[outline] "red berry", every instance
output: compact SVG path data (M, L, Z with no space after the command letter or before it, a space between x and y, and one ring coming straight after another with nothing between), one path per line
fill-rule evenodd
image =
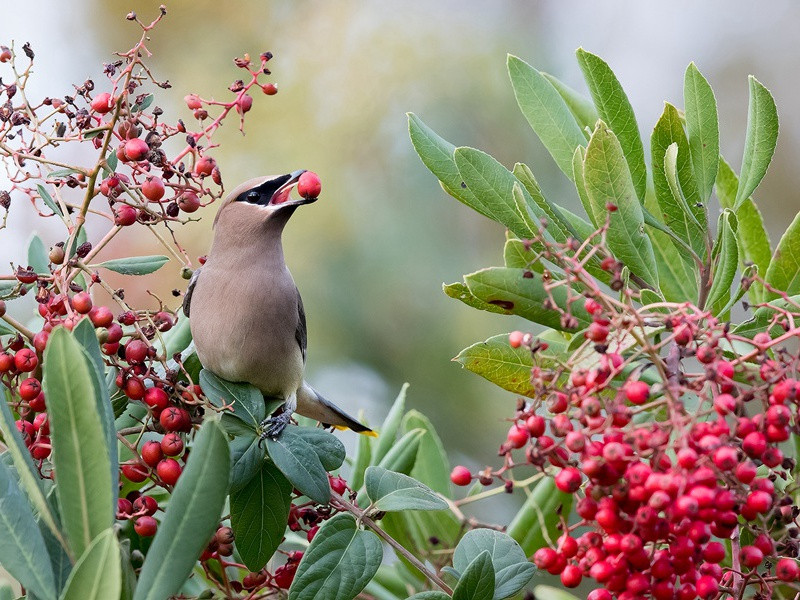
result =
M132 502L125 498L119 498L117 501L117 508L116 515L117 519L127 519L133 512L133 507Z
M345 494L347 487L346 481L339 477L330 477L329 475L330 484L333 491L340 495Z
M177 202L178 206L183 212L190 213L197 211L200 206L200 201L197 195L192 192L183 192L178 198Z
M582 578L582 573L580 568L575 565L567 565L561 574L561 581L564 586L568 588L573 588L580 585Z
M638 405L644 404L648 399L650 391L649 387L644 381L629 381L625 384L624 389L627 399L632 403Z
M141 379L137 377L130 377L125 381L124 388L124 392L131 400L140 400L144 398L145 390L144 385Z
M136 483L142 482L146 480L148 475L148 470L143 464L126 464L121 467L122 474L130 481Z
M163 458L164 454L162 450L160 442L152 440L144 443L140 452L142 459L149 467L156 467Z
M42 460L46 458L50 455L51 451L50 438L42 435L30 448L33 459Z
M151 387L146 390L143 399L145 403L150 407L157 410L162 411L169 406L169 395L163 389L156 387Z
M143 362L147 356L148 350L148 345L140 340L137 339L129 341L125 348L125 357L127 362L131 364Z
M595 300L591 298L587 298L584 303L584 308L589 314L594 315L600 313L602 310L602 306Z
M745 484L751 483L755 478L757 474L757 468L755 464L748 460L738 464L735 470L735 477L741 482Z
M276 85L272 83L269 83L262 86L262 91L267 95L273 95L277 94L278 90Z
M40 392L37 396L29 401L29 406L32 411L37 412L41 412L46 410L46 401L44 393Z
M37 432L43 435L49 435L50 431L48 418L46 413L41 412L36 415L33 422L33 425Z
M142 193L150 202L157 202L161 200L165 194L165 187L161 178L157 177L148 177L141 186Z
M289 589L293 581L296 571L296 565L292 564L287 564L279 567L275 570L274 577L275 584L282 589Z
M585 337L595 342L600 343L604 342L609 334L609 327L596 322L592 322L589 327L585 333Z
M161 441L161 448L164 455L172 457L180 455L183 451L184 447L184 442L178 433L171 432L166 434Z
M34 335L32 343L35 349L38 353L43 354L45 350L47 342L49 338L50 332L43 330L38 332Z
M0 353L0 373L5 373L12 369L14 364L14 357L9 354L5 353Z
M38 364L38 359L34 351L28 348L19 349L14 356L14 365L19 372L29 372L34 370Z
M123 153L128 160L135 161L141 161L146 157L150 149L146 142L139 138L135 138L125 141L123 147Z
M114 221L117 226L129 226L136 222L138 213L134 208L126 204L120 203L115 203L112 208L112 212L114 216Z
M460 486L464 486L469 485L472 480L472 476L470 472L466 467L462 466L456 466L452 471L450 477L453 484Z
M153 515L158 509L158 503L154 497L143 495L137 498L133 503L132 506L134 513L143 513L147 515Z
M795 560L790 558L783 558L777 561L775 568L775 574L778 579L785 582L792 582L800 579L800 568Z
M305 171L300 177L298 181L297 191L302 198L314 198L318 197L321 191L321 183L317 174L311 171Z
M19 385L19 394L22 400L28 401L32 400L38 396L42 389L39 380L35 378L27 378Z
M106 343L114 343L118 342L122 339L123 333L122 327L116 323L112 323L107 326Z
M558 556L555 550L547 546L536 551L533 556L533 562L538 568L546 570L552 566L557 562Z
M197 94L189 94L184 97L185 103L189 109L194 110L202 108L202 102L200 98Z
M95 327L107 327L113 323L113 314L109 308L104 306L93 306L88 313L90 320Z
M171 458L166 458L159 462L156 468L157 475L166 485L175 485L182 471L180 464L175 460Z
M745 546L741 548L739 556L742 563L746 566L752 568L758 567L764 559L763 553L756 546Z
M140 516L134 524L134 529L139 536L144 537L151 537L155 535L158 525L157 521L151 516Z
M92 307L92 303L91 296L86 292L80 292L72 298L71 303L73 309L80 314L85 314L89 313Z
M519 331L514 331L509 334L509 343L512 348L519 348L522 344L524 336L523 332Z
M209 156L202 156L195 164L194 169L194 173L198 175L209 176L212 172L216 165L216 160Z
M179 408L171 405L162 411L159 417L159 422L164 429L168 431L181 431L184 427L184 416Z
M319 529L318 525L309 529L307 533L307 541L310 543L314 538Z
M767 442L765 436L759 432L752 432L745 437L742 443L742 448L747 455L753 458L760 458L764 453L767 447Z
M105 114L111 111L114 106L111 94L107 92L104 92L99 94L92 99L91 104L92 110L101 114Z
M731 394L723 393L715 397L713 402L716 412L720 415L727 415L735 410L737 403L736 399Z
M529 439L529 434L528 430L515 424L508 430L507 439L508 443L514 448L521 448L526 445Z
M532 438L533 437L539 437L544 434L546 426L546 421L542 416L536 415L531 415L526 421L526 426Z
M755 512L758 513L764 514L768 512L772 506L773 500L771 495L764 491L757 490L751 492L746 499L746 507Z
M576 492L580 487L582 480L581 473L577 468L571 467L567 467L558 473L555 478L555 484L562 492L571 494Z
M719 592L719 584L714 578L708 575L704 575L699 577L695 585L695 593L699 598L704 599L715 597Z
M247 112L252 108L253 98L247 94L243 94L237 101L236 106L237 111L239 114L243 114Z

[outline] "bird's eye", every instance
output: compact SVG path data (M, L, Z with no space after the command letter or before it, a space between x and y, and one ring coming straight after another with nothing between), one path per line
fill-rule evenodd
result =
M259 197L259 193L255 191L252 191L248 193L248 199L253 200L257 199Z

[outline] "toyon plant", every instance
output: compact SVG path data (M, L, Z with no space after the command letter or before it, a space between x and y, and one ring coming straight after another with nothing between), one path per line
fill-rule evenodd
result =
M602 59L580 48L576 54L592 100L514 56L507 58L511 83L521 111L561 171L573 182L586 215L578 215L546 199L530 168L519 162L510 171L486 153L446 142L414 115L409 115L411 140L421 158L449 195L507 228L503 266L479 270L444 288L446 294L480 310L522 317L541 327L496 336L465 349L454 360L519 397L500 450L501 464L475 473L459 465L450 474L455 485L498 483L527 489L526 504L507 529L540 570L559 576L564 588L584 587L587 600L800 598L797 462L798 452L800 269L795 253L800 242L800 215L793 220L773 252L753 195L775 152L778 129L776 106L768 90L751 76L748 124L739 176L720 155L717 107L711 86L693 63L685 71L683 111L668 102L651 135L649 167L634 113L618 79ZM573 599L573 595L541 585L535 591L537 600ZM509 474L532 468L536 474L517 482Z

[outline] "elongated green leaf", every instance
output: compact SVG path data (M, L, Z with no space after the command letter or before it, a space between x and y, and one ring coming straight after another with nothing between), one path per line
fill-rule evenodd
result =
M605 211L599 215L595 213L594 207L586 190L584 163L586 152L584 147L577 147L573 157L573 169L574 179L579 198L589 219L594 226L600 226L605 220Z
M198 433L185 469L174 488L163 520L150 547L140 574L134 600L162 600L177 593L190 573L202 551L207 545L218 524L225 502L229 477L230 459L228 444L224 433L218 423L207 419Z
M620 144L614 133L600 121L593 134L587 149L584 165L584 171L586 190L596 216L608 215L609 225L607 240L609 248L619 260L625 264L635 274L654 287L658 287L658 274L651 242L644 230L644 216ZM617 210L609 213L605 206L610 202L616 206Z
M779 127L777 110L773 97L767 89L751 75L749 79L750 96L748 112L748 121L740 180L734 205L736 211L746 199L750 197L763 178L772 159L776 147Z
M456 165L454 156L455 146L451 144L439 136L412 113L408 113L410 138L415 149L425 165L440 181L445 191L456 199L485 216L492 218L491 213L483 201L467 188Z
M504 533L488 529L474 529L466 534L459 543L453 555L453 566L456 571L463 574L471 562L484 551L489 551L495 574L495 586L494 599L498 600L512 596L520 590L530 581L535 571L535 566L527 561L527 557L517 542Z
M529 494L527 499L509 525L507 531L508 535L519 543L525 555L530 556L537 550L547 545L546 532L550 540L555 540L559 535L560 518L569 514L573 503L573 496L559 491L555 486L554 479L550 477L544 477L535 486Z
M200 374L200 384L204 392L212 403L218 407L229 406L232 410L231 414L249 425L257 428L266 416L266 407L262 393L252 385L241 383L235 383L219 378L207 369L203 369Z
M413 595L408 598L408 600L450 600L450 596L449 596L443 592L437 591L425 591Z
M534 214L530 216L519 211L513 196L514 185L519 183L515 176L499 162L489 155L473 148L462 147L455 149L454 158L462 180L468 188L484 205L490 218L504 225L520 238L531 237L531 229L536 227L536 221L546 216L532 201L524 203Z
M235 435L229 443L231 455L230 489L232 493L242 488L261 470L266 454L266 449L260 440L256 431L248 428ZM226 415L223 419L223 425L229 434L232 430L228 419L236 419Z
M449 475L450 470L448 458L443 445L431 421L423 414L416 410L411 410L405 415L401 426L404 434L414 430L421 429L425 431L421 439L415 463L409 474L442 495L449 496L452 490Z
M764 277L769 266L772 254L770 243L761 214L755 203L751 198L746 198L735 212L738 220L737 238L739 245L739 258L742 265L746 262L754 264L757 268L760 275ZM719 170L716 181L716 192L722 208L734 208L738 187L738 178L726 161L720 156L719 165ZM748 292L753 303L759 303L765 300L763 286L755 281Z
M509 344L507 334L492 337L485 341L477 343L461 351L454 359L467 369L481 376L504 389L516 394L529 397L534 397L535 391L530 381L533 362L530 351L524 348L512 348Z
M575 304L568 305L567 291L563 285L547 290L541 275L528 270L494 267L481 270L465 276L465 282L471 293L479 299L502 308L529 320L559 330L569 330L562 321L562 312L546 307L552 302L563 311L568 310L576 318L579 327L588 325L591 319L582 307Z
M796 306L800 301L800 295L789 296L788 301L781 298L774 300L763 306L758 308L754 313L752 318L734 327L733 332L738 335L750 338L754 337L757 333L768 331L772 337L786 332L779 326L772 320L780 313L777 309L781 309L781 315L787 311L794 315L796 320L800 315L800 310Z
M50 275L48 250L39 236L34 234L29 240L27 250L27 257L28 263L37 274L41 274Z
M37 190L40 197L47 207L56 215L62 215L61 211L57 203L53 199L47 190L41 184L37 184Z
M688 132L688 140L694 176L697 182L701 202L706 203L710 197L717 176L719 159L719 129L716 99L709 83L692 62L685 71L684 84L684 98L686 125Z
M533 262L536 258L536 253L531 250L529 245L519 239L511 238L506 240L504 247L504 266L508 268L513 268L530 269L539 272L542 267L540 261ZM493 305L488 305L496 309L500 308ZM464 286L467 293L468 289ZM456 286L461 284L452 284Z
M352 488L357 490L361 488L364 482L364 475L367 467L372 464L372 454L374 442L372 436L360 435L358 437L355 455L352 461L352 467L349 479ZM363 414L359 414L359 421L364 423Z
M446 295L460 301L470 307L499 314L512 314L511 312L501 307L484 301L474 296L470 291L466 284L460 282L456 282L451 284L443 284L443 290Z
M144 275L152 273L158 270L169 261L169 257L160 255L149 256L129 257L105 261L91 266L91 268L96 268L101 267L119 273L127 275Z
M41 481L34 467L30 453L25 446L9 408L9 399L8 392L4 387L0 396L0 431L8 453L12 459L20 485L38 516L65 549L69 549L46 499Z
M577 146L586 146L586 139L584 133L564 100L552 83L533 67L517 57L509 54L507 62L508 71L517 102L523 114L559 167L571 180L572 176L572 156Z
M260 570L274 554L281 542L286 529L291 501L292 486L279 470L270 462L263 462L260 471L241 490L230 494L231 525L235 535L236 545L243 562L253 572Z
M607 63L597 56L579 48L576 53L581 68L600 117L614 133L628 166L631 180L636 197L643 202L645 197L647 182L647 175L643 145L633 109L619 81Z
M61 519L71 548L76 556L80 556L97 536L113 524L115 510L113 499L110 458L101 417L98 413L92 372L93 366L88 357L72 334L60 326L51 333L45 352L43 388L47 397L54 467L59 474L59 484L56 489L62 514Z
M689 144L677 108L666 102L664 110L654 128L651 137L651 151L653 170L653 185L660 212L663 216L665 224L701 257L705 257L705 243L706 219L693 170ZM673 148L670 163L666 159L669 148Z
M576 120L583 131L587 141L589 136L585 129L592 130L599 117L592 101L581 94L549 73L541 72L542 75L549 81L564 100Z
M531 198L536 205L547 217L547 228L557 242L562 243L566 241L569 236L577 237L577 232L573 231L571 225L563 216L559 207L551 203L545 198L539 185L531 169L523 163L516 163L512 172L528 193L525 197L520 190L514 189L515 199L518 203L524 202L527 197Z
M41 518L36 522L44 540L52 570L55 578L56 588L57 592L61 593L72 570L74 561L72 561L64 548L59 541L53 534ZM49 490L47 497L47 502L50 510L56 519L60 518L55 486Z
M720 216L718 228L718 239L715 249L717 255L711 288L708 295L707 304L714 315L720 315L730 299L730 288L734 281L739 261L736 235L737 231L737 224L736 217L731 210L727 209Z
M785 292L790 295L794 295L800 293L800 213L798 213L782 236L773 255L766 273L765 282L777 290ZM767 292L767 298L772 299L779 295L773 292Z
M9 583L2 581L0 584L0 600L15 600L16 596L13 589ZM449 597L445 595L445 599L448 599Z
M404 434L377 465L389 470L407 474L411 471L415 463L417 451L425 431L420 429L414 429Z
M109 528L95 538L78 561L68 579L60 600L106 600L119 598L122 585L120 547L113 529Z
M328 600L352 600L361 592L377 571L382 559L383 551L379 538L373 532L360 530L354 518L347 513L340 513L327 521L322 525L302 558L289 591L289 600L313 600L317 598Z
M539 600L579 600L579 598L563 590L549 586L543 585L539 585L534 588L535 597Z
M32 507L23 494L10 470L3 461L0 461L0 564L20 583L43 599L54 599L56 595L55 580L43 538L35 521Z
M314 448L295 431L298 427L290 425L286 427L277 439L267 438L267 449L270 457L278 468L299 491L313 500L321 504L326 504L330 499L330 487L327 474Z
M466 568L462 574L454 590L453 596L453 600L492 600L495 592L495 575L489 551L485 550L476 556Z
M365 477L366 490L376 510L385 512L407 510L443 510L447 508L447 503L428 487L409 476L384 469L377 466L372 466L367 469Z
M405 411L407 391L409 387L409 383L404 383L380 429L380 433L372 453L372 464L378 464L395 443L402 419Z

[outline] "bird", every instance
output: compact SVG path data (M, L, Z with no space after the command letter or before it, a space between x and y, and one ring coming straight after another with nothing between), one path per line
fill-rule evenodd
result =
M305 170L301 169L288 174L253 178L239 185L223 200L214 220L212 245L204 264L193 272L183 300L183 312L188 318L197 355L203 367L225 380L254 385L267 400L282 399L284 404L260 424L260 438L276 439L290 422L293 412L316 420L324 425L376 436L374 431L349 415L310 386L304 379L307 349L307 330L305 310L299 291L285 263L282 241L282 231L297 208L315 201L316 197L291 198L291 193Z

